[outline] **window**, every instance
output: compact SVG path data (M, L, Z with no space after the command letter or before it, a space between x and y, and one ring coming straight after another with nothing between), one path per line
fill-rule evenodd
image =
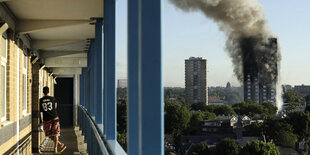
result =
M1 38L1 121L5 121L6 119L6 86L6 73L7 55L7 37L5 32Z
M43 71L41 68L39 71L39 98L42 98L43 96L43 91L42 93L43 89Z
M27 112L27 64L28 60L27 62L27 57L23 55L23 63L24 61L23 66L23 101L22 99L23 105L23 114L26 114ZM26 50L25 47L24 50Z

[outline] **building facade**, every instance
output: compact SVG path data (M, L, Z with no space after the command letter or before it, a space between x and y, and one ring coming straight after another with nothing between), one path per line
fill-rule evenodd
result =
M2 34L0 45L1 54L0 91L0 99L1 103L0 106L1 110L0 113L1 117L0 126L0 154L20 153L25 154L32 154L32 147L39 148L39 144L44 140L44 134L36 129L39 123L39 115L34 113L34 111L39 112L39 98L42 97L42 90L44 86L49 86L51 89L51 95L53 95L54 78L48 72L45 68L39 65L39 62L33 61L28 54L29 52L22 39L14 37L14 32L8 27ZM36 126L32 126L35 124L36 122Z
M306 95L310 94L310 85L295 85L294 88L294 90L303 96L307 96Z
M186 103L190 104L199 103L203 103L208 104L208 100L207 73L207 60L200 57L189 57L191 58L185 60L185 83L186 99Z
M243 41L244 43L242 48L243 52L243 76L244 82L243 80L244 90L244 101L253 101L258 103L271 102L276 105L276 85L275 81L271 80L270 79L271 75L267 75L270 77L263 77L263 74L264 70L260 69L259 64L260 66L262 62L258 62L261 61L265 61L265 60L264 56L260 57L256 54L258 53L251 50L255 50L255 46L256 40L252 38L247 38ZM275 38L271 38L270 37L269 42L270 45L266 45L266 48L277 46L277 41ZM276 65L275 68L277 68ZM277 75L277 73L274 74Z

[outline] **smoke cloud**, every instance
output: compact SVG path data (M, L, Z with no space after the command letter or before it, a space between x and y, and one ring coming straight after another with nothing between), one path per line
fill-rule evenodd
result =
M226 45L226 49L232 60L234 67L234 72L239 81L243 82L244 78L243 71L244 73L243 66L245 61L254 61L255 66L257 69L259 77L262 78L267 85L277 84L278 80L278 72L280 69L280 62L281 58L280 54L280 50L277 37L273 34L268 26L267 20L265 19L263 6L259 4L257 0L169 0L177 7L185 11L201 11L209 18L215 21L219 26L221 31L225 33L227 37ZM251 60L245 60L247 59L246 55L251 55ZM277 89L277 93L282 91ZM249 54L246 52L252 52Z
M267 20L265 19L263 6L259 4L257 0L169 0L179 8L185 11L201 11L209 18L214 20L218 24L220 28L227 36L226 49L232 60L234 67L234 72L239 81L243 82L243 70L242 66L243 58L243 52L242 47L246 38L252 38L249 40L256 40L253 44L253 50L249 50L245 52L255 52L255 56L258 64L257 64L261 71L259 74L268 81L277 82L277 71L279 67L279 62L281 58L279 48L274 46L274 41L270 40L270 38L276 38L274 34L270 30L267 24Z

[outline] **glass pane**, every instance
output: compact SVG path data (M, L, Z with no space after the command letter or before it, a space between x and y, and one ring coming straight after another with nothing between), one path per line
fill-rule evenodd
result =
M1 56L6 58L6 52L7 48L6 39L2 37L1 38Z
M27 60L28 60L26 56L24 56L24 67L26 70L27 66Z
M23 76L23 95L24 93L23 98L23 110L26 110L27 108L27 78L25 74Z
M6 78L5 66L1 66L1 105L2 103L1 108L1 117L5 117L6 107L5 97L6 93L5 86L5 76Z

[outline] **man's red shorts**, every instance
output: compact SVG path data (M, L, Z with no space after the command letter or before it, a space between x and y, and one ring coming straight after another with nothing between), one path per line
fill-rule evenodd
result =
M60 130L59 117L55 117L54 119L47 121L43 121L43 126L45 134L45 136L60 136Z

